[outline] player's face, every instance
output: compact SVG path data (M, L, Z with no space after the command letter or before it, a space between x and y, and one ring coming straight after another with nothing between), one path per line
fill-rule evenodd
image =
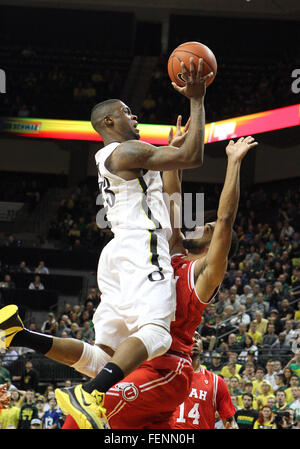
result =
M191 239L185 239L185 248L192 251L194 249L200 249L209 244L212 238L215 227L216 222L210 222L203 225L205 226L197 226L193 232L193 238Z
M137 116L133 114L128 106L124 102L120 102L117 106L114 116L114 125L117 132L123 136L125 140L139 140L140 136L137 127L138 123L137 120Z

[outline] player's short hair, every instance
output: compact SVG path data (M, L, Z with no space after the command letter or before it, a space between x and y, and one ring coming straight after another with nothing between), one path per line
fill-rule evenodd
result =
M90 118L92 126L93 126L96 131L99 131L99 126L97 126L97 123L104 118L104 117L109 109L109 107L116 103L121 101L118 99L109 99L95 105L92 109L91 114L91 118Z

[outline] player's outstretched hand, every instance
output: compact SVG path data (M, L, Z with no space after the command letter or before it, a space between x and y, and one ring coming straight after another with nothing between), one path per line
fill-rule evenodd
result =
M213 76L213 71L203 77L203 60L201 57L199 60L197 72L195 65L193 56L190 59L190 69L188 70L183 61L181 61L182 77L186 83L184 87L179 87L176 83L172 82L172 84L175 90L188 98L204 98L206 91L206 81Z
M0 384L0 408L8 408L10 402L11 394L11 393L5 390L7 386L6 384L2 384L1 386Z
M183 144L188 133L190 122L190 117L188 120L186 124L182 130L182 117L180 114L177 119L176 126L176 132L174 136L174 130L171 126L169 134L168 138L168 144L176 147L180 147Z
M234 160L241 161L245 156L249 150L257 146L258 144L252 136L247 136L246 138L242 137L235 142L232 140L229 141L229 143L226 148L226 153L228 157L232 160Z

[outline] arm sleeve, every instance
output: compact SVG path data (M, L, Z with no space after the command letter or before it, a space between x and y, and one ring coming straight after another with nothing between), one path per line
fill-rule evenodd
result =
M236 412L236 410L231 400L231 399L227 386L225 382L222 378L218 376L218 385L216 401L216 408L219 415L222 420L225 419L232 417Z

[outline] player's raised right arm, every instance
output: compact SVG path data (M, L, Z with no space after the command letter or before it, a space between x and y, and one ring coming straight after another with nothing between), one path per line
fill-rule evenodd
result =
M198 260L196 264L201 264L201 268L195 266L195 272L199 272L195 287L199 298L204 301L209 301L216 288L223 280L225 272L227 268L228 256L231 244L232 230L238 207L240 191L240 171L241 163L244 157L250 149L258 145L250 135L249 137L239 139L236 143L230 141L226 148L226 151L228 159L225 180L222 192L220 197L216 223L205 261Z
M190 118L189 131L184 143L179 149L170 145L166 146L156 147L147 143L133 140L124 142L115 150L111 159L112 167L116 171L122 171L136 169L146 169L159 171L168 170L190 168L201 166L203 161L205 126L205 119L204 98L206 90L206 81L213 75L211 73L203 77L202 72L203 60L199 61L198 69L196 72L193 58L191 58L189 73L182 62L182 70L183 76L186 80L186 86L180 87L173 83L173 87L180 93L190 99Z

